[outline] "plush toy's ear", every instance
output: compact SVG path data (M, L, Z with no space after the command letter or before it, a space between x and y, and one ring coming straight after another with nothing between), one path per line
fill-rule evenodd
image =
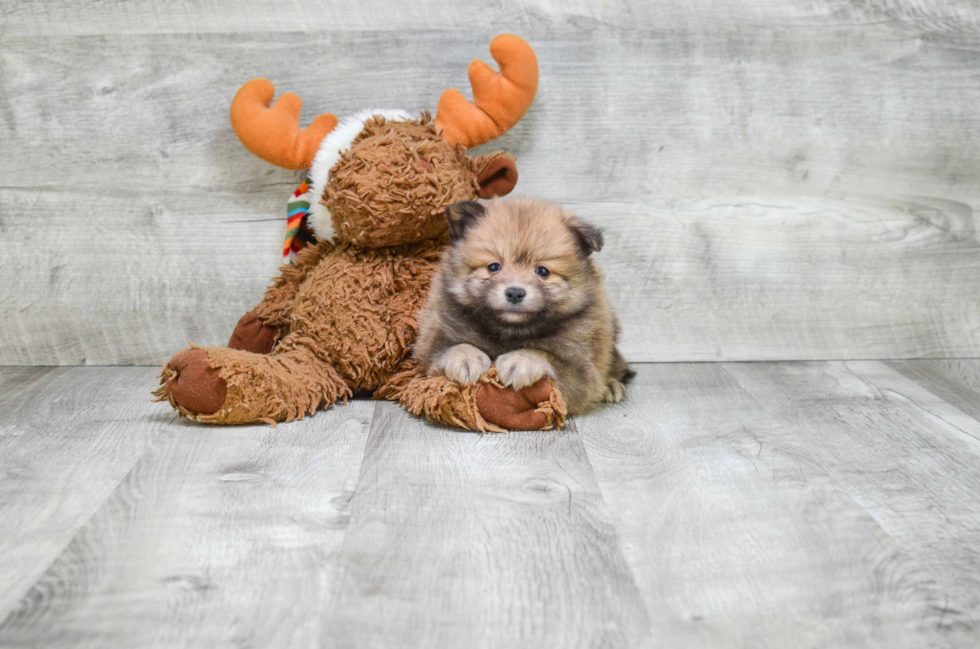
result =
M581 253L585 256L589 256L593 252L597 252L602 249L604 242L603 236L601 230L591 225L579 221L575 218L568 219L568 226L577 239Z
M478 159L478 165L483 164L478 174L477 181L479 188L477 193L480 198L488 199L508 195L514 188L518 179L518 173L515 160L510 156L500 151Z
M446 208L446 214L450 229L450 235L451 241L456 241L462 238L467 228L477 221L480 218L485 215L486 210L482 205L475 201L463 201L453 204Z

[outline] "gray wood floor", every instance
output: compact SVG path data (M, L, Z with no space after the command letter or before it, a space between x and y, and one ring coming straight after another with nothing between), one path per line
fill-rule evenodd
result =
M358 400L291 425L212 428L181 420L147 398L152 368L9 368L0 370L0 641L2 647L639 647L977 647L980 634L980 361L941 361L641 365L628 402L574 420L566 431L481 436L424 424L391 404Z

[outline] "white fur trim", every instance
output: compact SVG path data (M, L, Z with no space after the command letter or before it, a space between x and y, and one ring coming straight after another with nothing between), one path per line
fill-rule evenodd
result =
M319 202L329 178L330 169L338 162L343 152L349 149L353 141L363 130L367 120L376 115L380 115L389 121L406 121L413 118L402 109L367 109L357 113L344 117L330 133L321 142L309 172L311 200L311 217L308 222L319 240L332 240L336 235L329 210Z

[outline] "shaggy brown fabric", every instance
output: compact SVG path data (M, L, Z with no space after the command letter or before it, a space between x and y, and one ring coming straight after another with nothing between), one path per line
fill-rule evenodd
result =
M266 291L264 298L252 311L268 326L289 332L290 318L299 288L312 270L316 268L323 256L331 253L334 247L328 242L322 242L318 245L305 247L299 253L293 264L287 264L280 267L281 275L273 279L273 284Z
M168 362L160 374L161 387L154 393L158 400L167 400L183 415L204 423L219 424L236 424L260 422L271 424L281 421L289 422L313 413L320 407L351 396L351 391L333 368L308 349L298 348L266 355L215 347L205 348L192 347L190 351L204 351L211 367L227 385L227 394L220 408L210 413L198 411L180 399L180 393L172 390L175 370Z
M450 145L438 135L427 113L419 120L389 123L379 116L368 121L365 128L332 169L321 202L330 211L338 238L360 246L377 247L416 242L441 236L447 229L444 213L445 206L471 198L478 190L476 161L466 156L464 147Z
M281 336L281 332L278 328L267 326L255 313L250 311L240 318L230 338L227 346L232 349L237 349L260 354L266 354L272 351Z
M288 265L255 311L288 322L288 332L272 353L264 355L222 348L206 348L209 363L228 384L227 398L217 411L206 414L181 401L164 376L164 390L158 396L183 406L195 419L212 423L243 423L255 421L288 421L299 418L354 392L377 389L387 381L408 354L417 331L416 315L424 301L444 241L431 240L413 244L383 248L364 248L348 244L319 243L313 251L301 253L302 261L320 260L315 266L294 272ZM298 273L306 279L295 292L288 317L284 296Z
M291 338L316 350L318 354L329 360L354 391L375 390L387 381L408 354L417 330L416 314L423 305L444 241L429 240L414 244L384 248L364 248L348 244L337 244L329 255L325 255L298 292L291 318L291 334L279 344L279 348L287 347Z
M405 408L414 414L446 424L483 432L506 432L505 430L484 420L476 404L476 393L479 386L473 385L462 386L444 377L427 376L422 368L409 358L404 362L400 371L375 393L375 397L399 402Z
M392 377L389 383L375 393L376 397L397 401L410 412L443 423L483 432L505 432L509 430L545 430L564 427L567 410L559 392L550 380L545 379L520 392L502 386L497 380L496 369L492 367L475 385L460 385L442 376L428 376L413 360L407 360L401 372Z

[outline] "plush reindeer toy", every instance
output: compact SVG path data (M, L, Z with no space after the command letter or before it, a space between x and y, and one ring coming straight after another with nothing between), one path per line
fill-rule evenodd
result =
M445 208L455 202L507 195L518 181L514 159L500 152L478 157L466 156L466 149L491 141L516 124L532 103L538 80L537 60L530 45L514 35L499 35L491 41L490 53L500 66L499 74L478 59L469 66L474 103L453 89L442 93L434 122L426 112L415 118L400 110L370 110L339 120L331 114L319 115L305 130L299 127L301 99L287 92L271 108L274 86L263 78L250 81L239 90L231 105L231 122L242 143L259 158L288 169L309 169L308 179L295 194L297 224L292 222L285 252L289 260L257 306L240 319L227 347L192 347L175 355L163 367L157 399L167 401L182 414L202 422L221 424L292 421L362 391L400 402L412 412L449 424L477 430L544 429L563 425L565 409L560 395L548 379L517 393L496 383L493 367L477 384L461 386L443 377L428 377L410 360L418 310L423 306L441 250L448 240Z

